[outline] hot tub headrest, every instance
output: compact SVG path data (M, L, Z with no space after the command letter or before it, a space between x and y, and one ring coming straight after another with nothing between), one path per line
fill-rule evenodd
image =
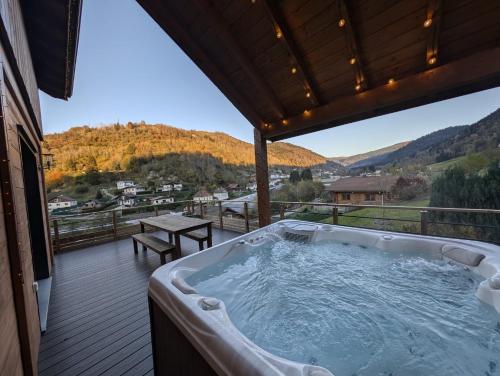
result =
M479 265L479 263L486 257L482 254L471 250L466 248L458 247L454 245L446 245L442 247L442 255L452 260L465 265L474 267Z

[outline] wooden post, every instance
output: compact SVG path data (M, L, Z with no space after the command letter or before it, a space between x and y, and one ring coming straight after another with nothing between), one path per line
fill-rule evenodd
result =
M428 233L428 211L426 210L422 210L421 212L420 210L421 218L420 222L421 228L421 234L423 235L427 235Z
M268 225L271 223L270 216L270 205L269 184L267 152L267 142L260 130L255 127L254 132L255 165L256 169L257 196L259 223L259 227L263 227Z
M333 223L334 225L338 225L338 207L333 207Z
M112 220L113 232L113 236L116 241L117 238L117 227L116 216L116 212L114 209L112 212Z
M219 221L220 229L223 230L223 222L222 207L222 203L219 199L218 203L219 213Z
M285 210L284 205L282 202L280 205L280 220L283 220L285 217Z
M202 201L199 202L200 210L200 218L203 219L203 205Z
M154 206L155 216L158 216L159 215L158 210L158 206Z
M248 205L248 203L246 202L244 202L244 211L245 223L245 227L247 234L250 231L249 224Z
M54 235L55 249L56 253L59 253L60 251L60 242L58 224L58 220L56 219L53 220L54 231Z

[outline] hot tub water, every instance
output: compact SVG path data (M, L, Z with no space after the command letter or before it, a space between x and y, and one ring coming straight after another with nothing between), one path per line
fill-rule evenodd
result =
M432 259L424 252L383 251L378 249L331 241L305 243L283 240L251 249L250 253L234 252L220 261L189 276L186 281L202 295L215 297L223 301L233 324L248 338L264 349L276 355L299 362L319 365L328 369L335 375L500 375L500 315L490 306L482 303L474 296L482 277L461 267L450 264L440 259Z

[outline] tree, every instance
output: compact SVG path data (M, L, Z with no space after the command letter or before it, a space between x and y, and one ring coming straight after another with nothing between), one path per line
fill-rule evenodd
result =
M314 185L312 181L308 180L302 180L304 181L300 181L297 185L297 190L298 200L301 201L308 202L313 201L316 197L316 193Z
M302 170L300 177L301 177L301 180L305 181L307 180L312 181L313 179L312 173L310 169L309 168L305 168L307 169Z
M447 169L444 174L435 179L432 185L432 190L430 206L443 207L468 208L500 209L500 169L496 164L492 164L485 174L478 172L467 173L465 169L461 167L452 167ZM466 232L467 236L474 236L473 230L480 238L496 242L500 242L500 234L497 230L500 226L500 216L471 213L459 213L437 212L431 214L431 220L457 224L461 223L479 225L484 227L465 228L467 227L453 225L451 229L456 232Z
M95 197L95 199L99 200L103 198L103 194L102 194L101 190L97 190Z
M392 195L402 200L411 200L420 195L427 192L428 188L427 183L424 178L419 177L408 176L404 177L399 177L391 191Z
M296 170L292 170L292 172L290 174L289 180L292 184L296 184L301 180L299 172Z

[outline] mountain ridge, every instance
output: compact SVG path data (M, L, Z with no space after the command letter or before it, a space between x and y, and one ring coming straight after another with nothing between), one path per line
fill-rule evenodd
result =
M254 165L254 150L253 145L221 132L213 132L193 130L186 130L163 124L130 123L124 124L117 124L95 127L85 126L73 127L63 132L58 133L46 134L43 143L45 153L49 153L54 155L55 164L54 169L65 175L73 176L89 170L108 171L115 171L126 170L129 166L131 160L135 158L145 158L170 154L188 154L205 155L221 160L223 164L240 165ZM285 142L278 142L268 145L268 154L269 164L275 166L308 167L325 163L325 157L308 149Z
M350 167L352 165L365 160L369 158L376 157L387 154L391 152L399 149L405 146L412 141L404 141L384 147L366 152L345 157L330 157L326 159L340 164L346 167Z

